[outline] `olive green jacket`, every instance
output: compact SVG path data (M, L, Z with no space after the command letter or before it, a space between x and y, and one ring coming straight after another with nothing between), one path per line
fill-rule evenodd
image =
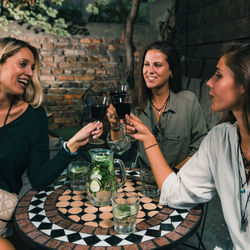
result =
M170 91L170 101L168 106L161 115L159 124L157 121L149 100L143 110L136 108L133 113L142 120L155 136L163 154L166 160L171 167L174 167L188 156L192 156L197 151L202 140L207 133L207 128L201 107L194 93L188 90L184 90L177 93ZM137 152L136 159L134 167L150 166L142 143L143 142L137 141ZM113 142L108 141L114 151L122 152L129 149L131 143L125 143L120 140Z

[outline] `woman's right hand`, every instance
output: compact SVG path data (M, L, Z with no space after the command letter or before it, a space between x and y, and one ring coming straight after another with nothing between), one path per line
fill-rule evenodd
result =
M85 145L89 141L90 137L97 138L99 138L101 135L103 131L103 125L101 122L97 121L94 122L90 123L89 123L82 128L72 137L71 137L67 143L67 146L72 153L76 152L79 148L80 147Z
M107 110L107 117L109 121L111 128L111 129L115 130L119 130L120 126L119 128L119 119L117 115L115 107L111 104L110 105Z
M137 117L131 113L130 114L125 116L126 120L126 132L133 138L142 142L143 143L145 148L146 148L150 145L157 143L156 139L147 126Z

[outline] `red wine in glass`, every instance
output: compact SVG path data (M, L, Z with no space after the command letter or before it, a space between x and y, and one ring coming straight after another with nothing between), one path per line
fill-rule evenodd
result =
M108 101L109 99L105 96L91 96L90 99L90 104L92 117L94 120L101 121L104 119L108 105ZM104 144L105 142L104 140L97 138L99 139L92 139L88 142L91 144L97 145Z
M122 94L118 93L117 95L113 95L113 99L114 105L116 109L117 114L120 119L125 119L125 115L128 114L130 114L131 106L131 96L127 94Z
M134 139L130 137L130 136L126 134L125 123L126 123L125 119L125 115L127 114L129 115L131 111L131 96L127 91L124 95L120 93L116 95L113 95L113 100L114 106L116 110L117 115L119 119L123 119L124 123L120 124L120 126L122 129L122 139L125 141L133 141Z
M110 95L112 104L114 105L114 100L113 102L114 96L120 96L125 94L126 93L121 91L115 90L111 91L110 90Z
M107 105L103 104L91 104L91 111L92 117L96 120L101 121L103 120L106 113L107 107Z
M131 107L131 103L124 103L126 102L122 103L122 102L120 103L116 103L115 106L117 114L119 118L119 119L123 119L123 120L125 119L125 115L128 114L130 114Z
M110 95L112 104L114 105L113 97L115 96L119 96L121 97L126 94L127 90L128 90L128 86L124 84L120 85L118 85L111 88L110 91Z

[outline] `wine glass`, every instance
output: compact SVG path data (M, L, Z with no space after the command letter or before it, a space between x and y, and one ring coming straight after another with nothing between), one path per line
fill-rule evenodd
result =
M123 119L125 123L125 115L128 114L129 116L131 109L131 96L127 93L117 93L112 96L112 101L117 113L119 119ZM124 124L120 124L120 125L122 128L122 134L124 138L126 135L125 130L125 126Z
M103 120L105 116L108 105L109 99L108 97L99 95L93 95L95 96L91 96L89 100L90 101L91 113L93 120L102 121L104 121ZM95 139L91 138L89 142L91 144L97 145L104 144L105 142L104 140L100 139L101 138Z
M110 95L112 104L114 105L113 98L113 96L122 95L126 94L128 89L128 85L126 84L120 84L115 86L114 86L110 88Z

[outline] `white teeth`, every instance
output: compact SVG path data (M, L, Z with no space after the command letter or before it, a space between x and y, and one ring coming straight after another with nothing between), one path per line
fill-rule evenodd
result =
M153 80L157 78L155 77L148 77L149 80Z
M28 80L26 79L18 79L18 82L24 85L26 85L28 82Z

